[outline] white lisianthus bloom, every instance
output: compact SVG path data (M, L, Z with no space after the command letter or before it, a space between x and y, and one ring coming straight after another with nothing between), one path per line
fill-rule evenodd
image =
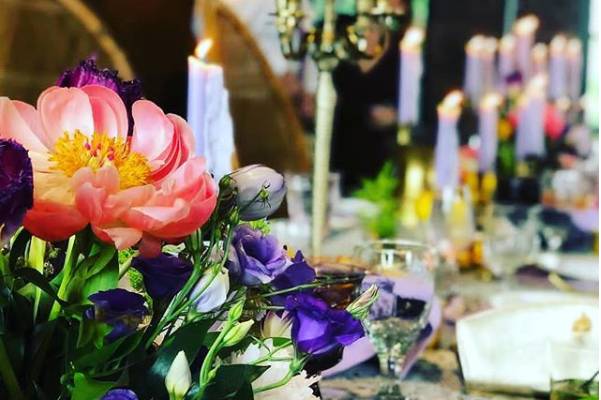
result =
M222 268L213 279L213 271L209 269L204 274L193 290L191 296L194 301L195 308L199 312L209 312L214 310L221 306L226 301L230 286L229 275L227 269ZM208 284L208 287L199 295L200 291ZM212 279L211 283L207 283Z
M320 376L308 377L304 370L298 375L294 376L287 384L277 388L263 392L256 393L254 396L255 400L320 400L314 396L310 386L320 380ZM259 364L259 365L271 367L251 383L254 390L255 389L276 383L280 381L288 374L290 361L267 361ZM232 357L232 364L247 364L267 355L274 348L272 339L266 339L262 345L256 344L249 345L245 351ZM293 359L294 355L294 351L292 346L287 347L279 350L272 356L276 359L287 358Z
M265 318L262 326L261 333L263 338L274 338L278 337L285 338L291 338L291 329L292 321L284 316L280 317L274 312L269 312Z

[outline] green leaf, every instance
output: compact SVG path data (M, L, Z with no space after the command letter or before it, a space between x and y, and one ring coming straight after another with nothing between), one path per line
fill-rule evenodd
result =
M75 359L74 364L77 369L82 369L96 366L100 366L107 362L117 351L122 344L128 337L122 337L110 343L106 344L100 348L94 350L94 347L90 346L83 348L78 352L79 356Z
M55 289L50 283L44 275L37 270L29 267L22 268L15 269L14 275L16 278L20 278L29 283L31 283L42 290L46 293L52 298L63 306L67 304L67 303L59 298Z
M14 239L11 245L11 249L9 257L9 266L10 270L15 270L17 266L18 261L20 257L25 257L25 251L29 242L31 238L31 234L27 231L25 229L21 229Z
M141 398L152 397L161 398L167 395L164 385L164 379L175 357L179 351L184 351L189 362L192 363L195 359L200 349L203 345L203 341L208 330L214 321L212 320L202 320L182 326L167 338L163 343L158 351L157 357L155 361L146 373L142 380L135 383L134 390ZM136 376L132 378L136 381Z
M207 388L203 400L217 400L230 398L233 399L239 399L238 395L242 392L243 395L246 391L246 397L248 394L248 385L270 367L262 366L237 364L231 365L224 365L218 368L215 378Z
M80 372L74 374L74 387L72 393L72 400L94 400L99 399L109 390L114 386L115 382L108 382L90 379Z
M84 282L82 290L82 300L86 301L89 296L97 292L116 288L118 286L119 274L118 264L115 256L112 262L99 272L91 276Z

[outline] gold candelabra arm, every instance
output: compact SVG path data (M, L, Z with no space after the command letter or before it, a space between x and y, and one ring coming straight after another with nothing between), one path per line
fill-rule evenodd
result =
M321 70L319 74L319 78L316 105L316 130L313 181L312 218L312 256L317 257L321 256L323 239L327 221L328 195L328 186L330 166L330 153L334 112L336 101L336 92L333 83L331 71Z

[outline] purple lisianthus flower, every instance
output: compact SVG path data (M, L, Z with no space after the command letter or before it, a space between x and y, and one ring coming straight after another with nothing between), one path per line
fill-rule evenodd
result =
M356 320L348 311L330 308L325 301L309 293L295 293L287 297L285 307L292 319L292 338L298 350L302 352L314 355L322 355L349 345L365 335L360 321Z
M230 272L230 276L241 281L245 286L254 286L270 282L286 268L286 258L284 250L275 237L271 235L265 235L258 230L254 230L247 225L240 225L235 229L226 266Z
M106 336L107 341L113 341L119 338L127 335L135 331L145 315L148 315L148 309L144 306L145 301L142 295L119 288L97 292L87 298L95 305L86 311L85 316L90 319L94 319L105 323L113 327L112 331Z
M80 87L88 85L101 85L113 90L120 96L126 107L128 115L129 127L128 135L131 135L133 130L133 118L131 113L131 109L134 102L142 98L141 82L136 79L129 81L124 81L118 77L118 71L106 68L99 69L94 58L91 57L80 62L78 66L71 70L65 70L55 84L61 87Z
M100 400L138 400L136 393L130 389L126 388L116 388L108 391Z
M144 285L149 295L156 300L169 299L176 295L182 288L190 277L193 268L190 263L175 256L165 254L161 254L155 258L136 257L132 262L132 266L142 274Z
M0 244L10 237L17 229L21 224L27 210L33 206L33 184L32 165L26 149L17 142L10 140L0 139Z
M287 190L283 176L271 168L257 164L244 167L233 172L229 177L232 181L236 192L236 202L240 211L240 216L243 221L251 221L265 218L274 213L280 206L285 196Z
M272 287L277 291L294 288L294 287L310 283L314 281L316 277L316 272L306 261L301 251L297 251L295 257L291 260L291 264L281 273L276 276L271 283ZM276 305L281 305L285 304L286 294L272 296L271 299L272 303Z

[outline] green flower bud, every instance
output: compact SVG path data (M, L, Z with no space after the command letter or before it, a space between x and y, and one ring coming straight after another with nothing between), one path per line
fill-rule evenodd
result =
M248 320L241 323L237 323L234 327L233 326L225 336L223 340L223 347L227 347L235 345L239 343L247 334L250 329L255 322L252 320Z
M354 318L359 319L365 319L369 313L369 309L372 305L377 299L379 295L378 288L374 283L369 288L350 304L347 307L347 311L352 314Z

